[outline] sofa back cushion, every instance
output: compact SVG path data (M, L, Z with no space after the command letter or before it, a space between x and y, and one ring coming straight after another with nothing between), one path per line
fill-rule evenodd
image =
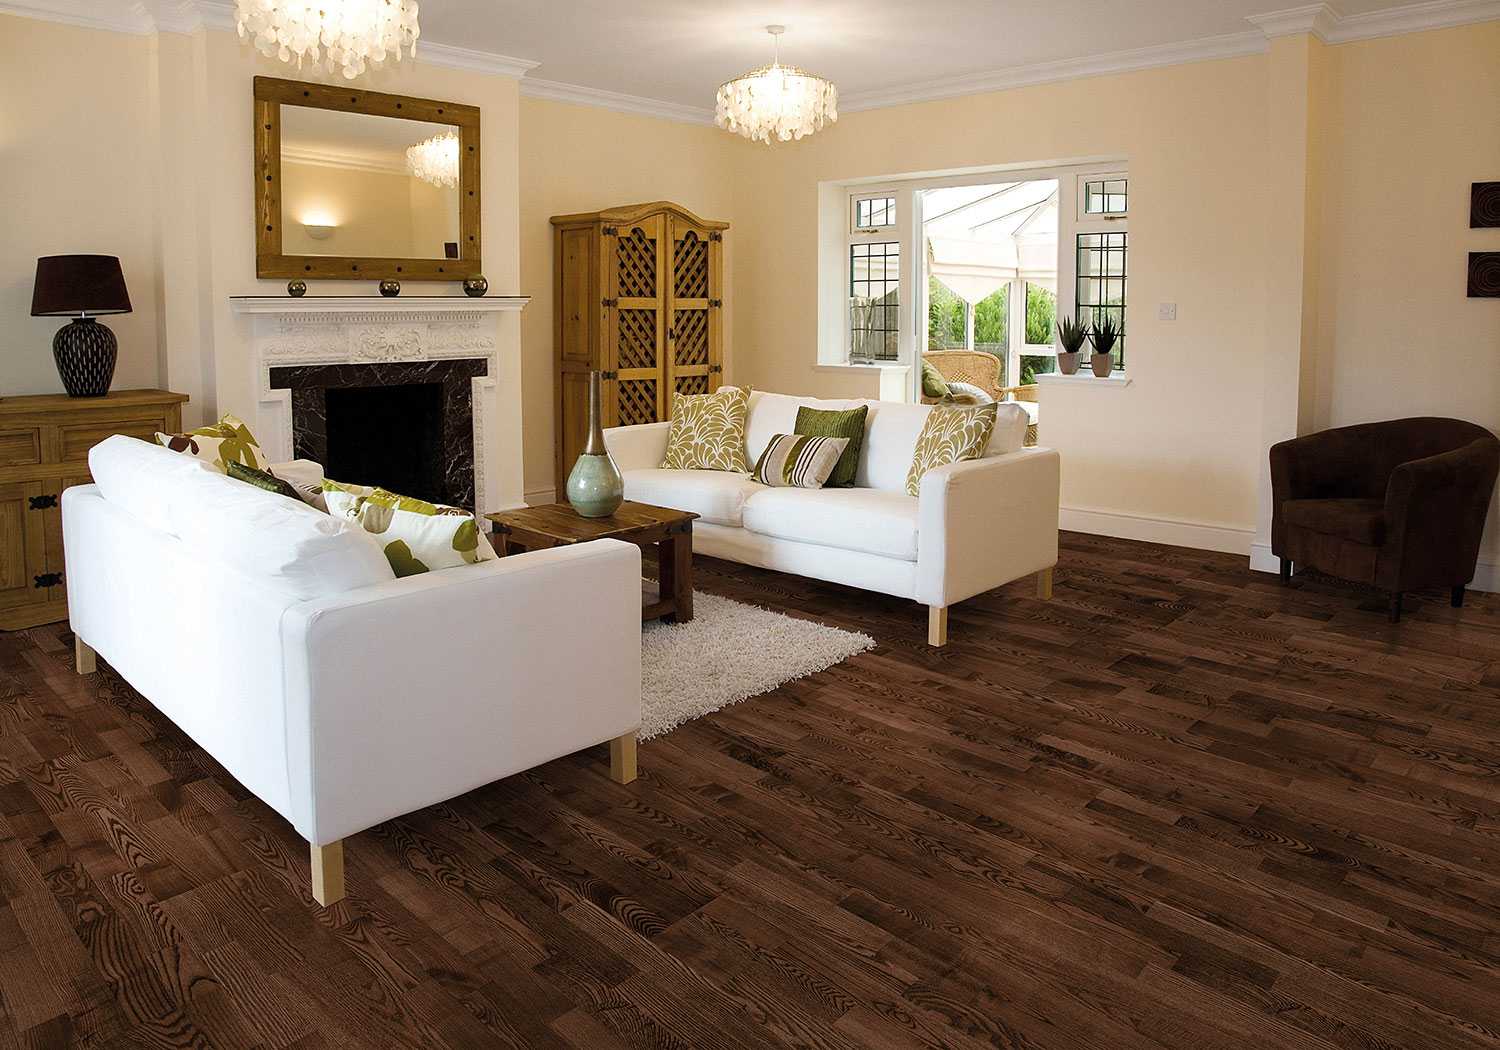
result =
M854 486L904 493L917 441L932 406L875 400L828 400L755 391L751 392L746 433L747 455L752 463L759 460L771 438L778 433L794 433L798 409L803 406L824 410L844 410L868 405L869 409L864 440ZM983 458L1019 451L1023 447L1029 419L1024 409L1015 404L999 403L995 426Z
M230 478L191 458L118 434L90 450L90 471L105 498L153 528L171 534L187 546L292 599L303 600L336 594L396 578L380 549L357 525L341 522L302 503Z

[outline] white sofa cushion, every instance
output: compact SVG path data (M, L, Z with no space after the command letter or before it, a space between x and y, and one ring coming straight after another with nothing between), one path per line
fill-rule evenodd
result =
M747 499L765 487L752 482L746 475L722 471L642 468L623 472L625 498L633 501L697 513L703 521L734 527L742 527L742 510Z
M751 391L746 426L746 454L750 465L757 463L774 435L794 433L798 409L803 406L824 410L838 411L857 407L865 402L850 400L824 400L758 391Z
M764 536L862 552L904 561L917 560L918 500L901 492L888 492L875 489L836 489L760 488L743 505L744 528Z
M92 447L88 454L89 470L102 495L108 502L158 531L175 535L170 519L171 493L178 491L184 478L213 473L213 468L200 459L180 454L159 445L123 435L113 435Z
M173 531L186 545L220 561L284 595L300 600L336 595L396 578L378 543L356 523L338 520L303 503L210 471L191 479L174 497L170 510Z
M904 493L917 441L932 406L878 401L855 402L870 406L865 442L855 486ZM997 406L996 424L981 459L1016 451L1023 447L1029 418L1025 410L1014 404L1002 403Z

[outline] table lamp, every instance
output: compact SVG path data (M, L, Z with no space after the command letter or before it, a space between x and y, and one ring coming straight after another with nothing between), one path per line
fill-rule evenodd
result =
M54 359L67 394L74 397L98 397L108 394L117 358L117 341L113 332L94 318L98 315L128 313L132 308L118 257L102 255L63 255L38 258L31 316L72 316L74 321L57 331L53 341Z

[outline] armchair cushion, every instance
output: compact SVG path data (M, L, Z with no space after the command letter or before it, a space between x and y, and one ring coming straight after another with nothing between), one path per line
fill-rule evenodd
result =
M1371 499L1302 499L1287 501L1283 507L1286 522L1290 525L1372 546L1384 544L1385 534L1384 501Z

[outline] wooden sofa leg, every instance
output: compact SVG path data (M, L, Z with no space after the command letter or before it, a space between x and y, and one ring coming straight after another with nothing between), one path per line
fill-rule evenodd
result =
M1463 606L1466 588L1463 584L1452 588L1451 595L1451 606L1455 608L1460 608Z
M1286 583L1291 580L1293 572L1293 564L1291 560L1286 558L1280 558L1280 576L1282 583Z
M928 645L935 647L941 647L946 646L948 639L948 606L929 606L928 639Z
M631 732L610 740L610 778L619 784L629 784L638 777L638 763L637 759L638 743L637 732Z
M1402 592L1398 591L1391 593L1388 617L1390 623L1399 623L1402 611Z
M342 840L321 846L311 845L311 879L313 896L320 905L329 906L345 897Z
M1054 569L1049 567L1040 571L1036 575L1036 589L1037 597L1042 600L1051 600L1053 596L1053 581Z
M94 673L97 669L96 654L94 650L78 636L75 633L75 670L80 675L86 675Z

